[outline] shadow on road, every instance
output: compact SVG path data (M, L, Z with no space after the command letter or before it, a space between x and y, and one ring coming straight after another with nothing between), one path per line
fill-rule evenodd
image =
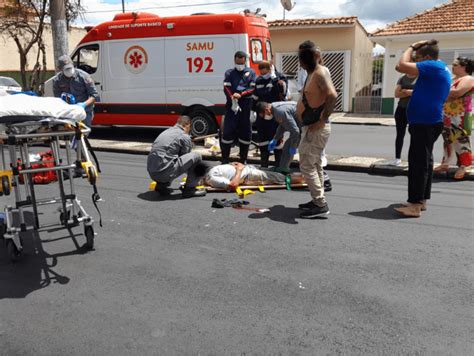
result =
M61 257L84 254L88 252L85 244L80 246L75 236L82 236L82 233L75 235L71 229L63 229L67 234L62 237L49 240L41 240L40 236L41 232L47 236L48 231L43 229L39 231L31 230L22 233L21 238L23 245L23 252L18 262L12 263L7 255L4 245L4 241L0 241L0 299L13 298L24 298L29 294L37 290L45 288L53 284L68 284L70 280L67 276L62 275L53 269L58 266L58 259ZM45 251L43 247L45 244L68 238L70 238L76 246L75 250L67 252L54 254L50 254ZM26 221L32 220L32 216L26 216Z
M154 128L132 127L103 127L98 126L94 127L90 136L89 137L93 139L112 140L116 140L120 137L120 141L135 142L135 141L152 143L156 138L163 130L162 128Z
M269 208L270 211L265 213L254 213L249 215L249 219L262 219L267 218L274 221L279 222L290 224L299 224L296 220L301 212L298 208L289 208L282 205L277 205Z
M370 211L369 210L363 211L353 212L349 212L349 215L360 217L375 219L384 220L392 220L403 219L403 217L398 214L393 209L402 205L400 204L392 204L387 207L375 209Z
M158 192L152 191L146 191L148 192L141 193L137 195L138 198L147 201L157 202L162 201L166 201L181 200L183 199L181 193L181 192L167 196L162 196L157 193Z

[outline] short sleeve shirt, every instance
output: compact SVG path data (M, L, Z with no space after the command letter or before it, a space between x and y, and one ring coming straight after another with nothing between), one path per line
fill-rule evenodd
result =
M397 85L400 85L401 89L413 89L416 82L417 78L411 78L406 75L402 75L397 82ZM405 108L407 107L411 97L403 97L405 98L400 98L398 104L399 107Z
M428 60L416 63L419 73L410 102L407 109L407 115L409 124L417 124L432 125L442 122L442 116L443 106L449 94L451 83L451 75L448 68L443 61Z

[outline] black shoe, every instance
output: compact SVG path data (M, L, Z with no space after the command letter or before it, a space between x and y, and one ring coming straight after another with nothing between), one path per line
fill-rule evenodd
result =
M182 191L182 196L183 198L200 197L205 196L207 193L205 189L188 188L184 188Z
M324 183L324 190L325 192L329 192L332 191L332 185L330 180L325 180Z
M313 208L309 210L305 211L300 214L300 217L305 219L309 219L325 215L328 215L330 212L327 204L326 204L322 207L316 206Z
M170 184L171 183L161 183L157 182L154 190L162 196L170 196L173 191L173 189L169 188Z
M299 204L298 207L299 209L304 210L310 210L314 208L315 206L316 208L316 205L312 200L307 203Z

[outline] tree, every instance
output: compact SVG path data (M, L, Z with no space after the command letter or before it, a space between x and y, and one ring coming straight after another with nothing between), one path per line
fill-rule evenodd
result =
M20 58L21 83L24 90L38 89L39 82L34 83L35 79L40 80L45 75L46 67L46 52L42 36L45 22L47 5L47 0L11 0L4 8L4 14L0 20L0 32L9 37L14 41L17 47ZM34 48L37 50L36 62L33 66L33 74L27 79L28 56Z
M22 86L24 90L28 90L39 91L40 85L45 79L47 66L46 57L46 49L43 37L45 27L50 19L49 12L49 0L9 0L3 10L3 14L0 18L0 31L5 37L10 38L15 42L20 58L20 69ZM77 18L82 10L79 0L68 0L66 3L66 17L69 23ZM32 53L35 53L33 63L28 63L32 58ZM29 77L27 74L28 70L30 73Z

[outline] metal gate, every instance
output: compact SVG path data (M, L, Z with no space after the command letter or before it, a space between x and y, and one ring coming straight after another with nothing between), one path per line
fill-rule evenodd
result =
M382 98L383 76L384 55L376 55L371 58L372 75L371 82L355 93L353 109L354 113L365 113L380 114L382 111Z
M322 51L323 64L329 69L337 94L337 99L335 109L335 111L349 111L349 90L350 68L350 51ZM297 76L299 68L299 62L297 53L277 53L276 62L278 70L282 72L290 78L297 80Z

